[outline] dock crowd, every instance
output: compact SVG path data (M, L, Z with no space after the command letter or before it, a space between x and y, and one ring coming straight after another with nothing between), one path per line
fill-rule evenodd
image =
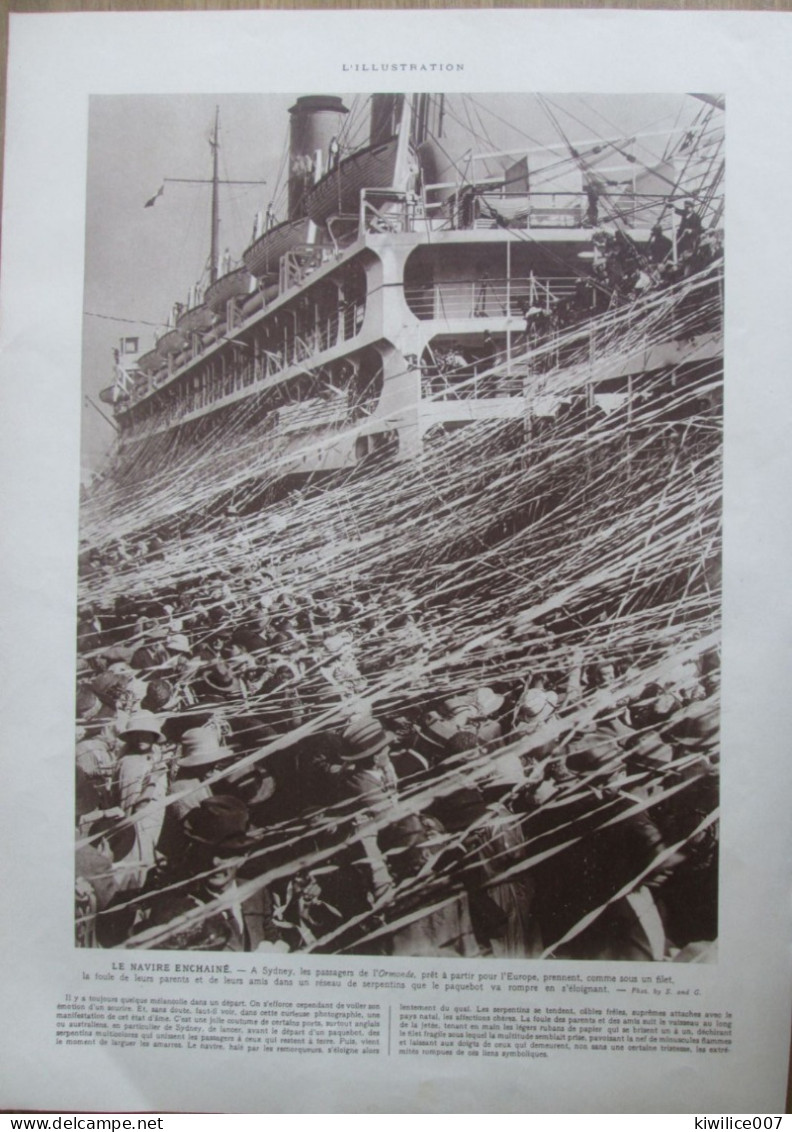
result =
M90 591L114 595L82 605L78 630L76 785L76 933L78 946L430 956L537 957L684 961L711 958L717 933L718 652L710 643L642 658L595 649L586 637L515 621L499 642L501 663L494 667L436 662L432 622L438 611L409 591L366 588L359 577L333 589L295 584L276 558L254 557L236 567L169 582L153 596L119 592L117 579L151 567L164 552L156 538L116 542L86 554L81 573Z

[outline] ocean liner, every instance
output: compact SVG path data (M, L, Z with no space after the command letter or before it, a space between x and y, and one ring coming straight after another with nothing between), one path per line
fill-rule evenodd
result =
M582 337L591 363L590 380L576 386L592 406L642 392L648 374L679 373L681 335L672 328L647 351L628 352L616 371L598 374L597 357L611 346L620 311L632 301L632 327L659 284L691 275L692 243L699 261L716 259L722 213L722 137L718 99L706 101L689 129L653 164L637 161L628 138L570 142L558 122L559 145L510 153L474 152L475 135L446 141L447 110L444 95L372 95L368 144L346 153L340 144L348 109L338 96L303 96L290 109L288 216L278 222L271 207L256 216L255 238L236 264L218 253L217 144L215 140L209 280L174 307L168 325L148 351L136 353L137 340L122 339L114 383L100 395L114 407L121 466L144 477L178 435L182 450L244 413L247 428L259 436L284 476L348 468L382 450L404 461L420 452L428 435L483 419L528 422L548 404L543 371L575 356ZM688 362L697 367L719 355L718 328L714 322ZM571 394L554 383L552 397Z
M212 133L210 256L206 284L193 286L148 350L130 336L118 346L114 383L102 392L118 433L113 460L82 501L78 608L77 943L82 946L463 957L702 961L713 957L717 935L723 251L723 100L712 94L674 100L678 119L659 145L651 125L574 134L556 99L536 99L554 138L493 144L478 99L376 93L367 101L364 145L353 144L350 106L336 94L299 96L290 108L287 214L263 209L239 262L219 253L218 123Z

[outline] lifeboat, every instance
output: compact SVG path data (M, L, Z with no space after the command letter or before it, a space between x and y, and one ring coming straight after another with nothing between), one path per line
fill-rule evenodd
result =
M205 296L205 304L213 312L223 312L228 301L233 298L249 295L251 289L252 275L245 266L234 270L217 279L207 290Z
M168 356L177 354L184 349L187 344L188 340L184 331L178 328L174 328L167 331L157 342L157 352L162 356Z
M155 348L140 356L137 361L136 368L147 374L152 374L162 367L166 358L165 354L160 352L159 346L155 346Z
M279 261L285 253L298 245L308 243L309 219L302 217L294 220L288 220L272 228L256 240L243 254L244 265L250 273L258 278L276 276L279 269Z
M305 205L308 216L317 223L322 223L332 215L345 214L358 214L360 207L360 194L363 189L374 188L389 188L393 186L398 153L398 135L387 141L355 152L326 174L306 192Z
M205 302L186 310L180 315L176 322L177 329L187 334L204 330L210 326L212 319L212 311Z

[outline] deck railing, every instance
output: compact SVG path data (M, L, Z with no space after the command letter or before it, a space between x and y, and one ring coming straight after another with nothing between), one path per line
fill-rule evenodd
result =
M423 400L441 401L458 400L487 400L495 398L523 397L525 390L525 376L513 373L509 376L492 372L490 368L472 366L473 373L457 373L430 375L421 375L421 395Z
M547 310L554 299L562 300L572 296L579 281L577 277L530 277L494 278L486 276L475 279L448 280L431 284L405 287L405 297L410 308L419 319L462 319L495 318L514 316L521 317L531 306Z

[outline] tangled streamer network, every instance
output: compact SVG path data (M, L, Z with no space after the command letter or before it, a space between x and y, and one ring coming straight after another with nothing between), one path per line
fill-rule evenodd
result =
M508 101L380 94L347 108L337 96L306 96L292 107L284 220L271 204L239 261L217 259L146 355L123 366L107 396L120 430L116 453L82 500L78 622L76 942L79 946L414 956L710 961L717 942L722 393L721 102L714 97L679 98L678 121L657 153L641 135L572 140L574 101L539 99L533 108L557 134L547 156L523 136L524 155L485 147L496 118L516 129L523 120ZM471 157L471 135L486 153Z

